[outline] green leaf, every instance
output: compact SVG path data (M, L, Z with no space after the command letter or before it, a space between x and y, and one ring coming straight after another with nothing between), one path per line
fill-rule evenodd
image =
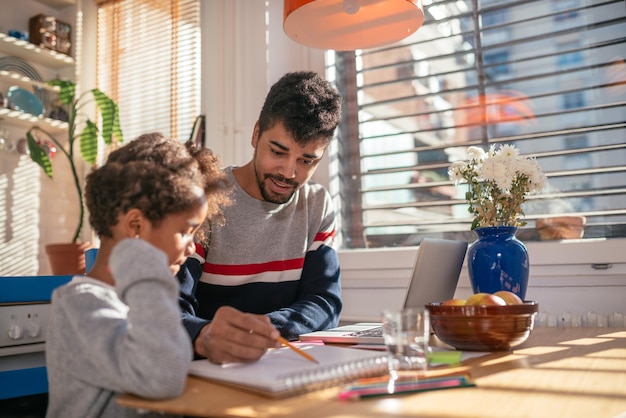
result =
M119 110L117 104L103 92L98 89L92 89L91 91L94 97L97 106L100 110L102 117L102 133L103 139L106 145L110 145L112 143L114 135L119 142L123 142L119 119Z
M71 104L74 99L75 95L76 88L76 84L70 81L64 80L59 80L57 79L55 80L48 81L48 84L52 86L56 86L60 87L59 98L61 102L66 105Z
M44 149L39 145L30 132L27 132L26 137L27 135L28 147L30 152L30 156L32 160L38 164L43 170L46 175L51 179L53 178L52 166L49 158Z
M97 162L98 148L98 129L96 124L90 120L86 120L86 125L80 135L80 152L83 159L90 164L93 165Z

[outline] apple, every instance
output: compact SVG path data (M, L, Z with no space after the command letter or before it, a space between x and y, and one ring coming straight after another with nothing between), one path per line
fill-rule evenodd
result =
M464 299L460 299L454 298L453 299L447 300L441 303L442 306L462 306L466 304L466 302Z
M493 295L501 297L505 301L507 305L514 305L523 304L523 302L521 298L514 293L513 293L509 291L501 290L503 291L498 291L493 293Z
M483 305L488 306L504 306L508 303L501 297L493 294L485 293L480 292L472 295L466 300L466 305L473 306Z

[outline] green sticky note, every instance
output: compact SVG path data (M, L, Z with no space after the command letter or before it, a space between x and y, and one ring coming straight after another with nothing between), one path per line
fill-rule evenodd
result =
M433 351L429 353L428 358L429 364L434 365L451 365L461 363L462 351Z

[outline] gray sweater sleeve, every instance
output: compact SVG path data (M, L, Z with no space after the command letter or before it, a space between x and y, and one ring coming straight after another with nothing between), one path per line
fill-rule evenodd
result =
M178 292L178 282L169 270L166 254L141 239L127 239L117 244L111 255L109 265L116 282L116 289L122 301L129 306L127 327L122 328L123 332L112 337L117 343L112 349L117 356L113 358L111 370L117 368L116 372L126 390L147 397L165 397L179 394L184 387L188 367L192 353L191 343L181 323L180 310L177 300Z

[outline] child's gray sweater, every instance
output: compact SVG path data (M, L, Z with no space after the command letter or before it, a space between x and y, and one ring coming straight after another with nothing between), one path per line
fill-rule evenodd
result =
M87 276L76 276L69 283L53 291L49 326L46 336L46 358L49 386L49 401L47 417L53 418L122 417L149 416L117 405L115 399L119 393L131 393L148 398L167 398L179 395L184 388L189 363L192 357L192 347L187 333L181 324L181 314L178 302L178 284L169 269L166 254L140 239L127 239L117 244L111 255L109 265L116 282L115 288Z

